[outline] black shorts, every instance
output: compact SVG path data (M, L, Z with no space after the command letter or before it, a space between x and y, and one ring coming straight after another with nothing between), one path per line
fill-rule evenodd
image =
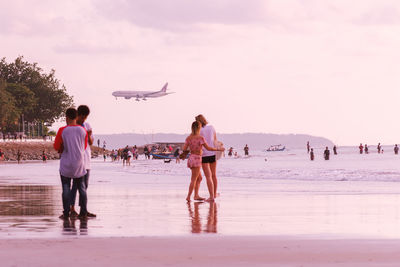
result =
M214 154L213 156L210 156L202 157L202 163L212 163L216 162L216 158Z

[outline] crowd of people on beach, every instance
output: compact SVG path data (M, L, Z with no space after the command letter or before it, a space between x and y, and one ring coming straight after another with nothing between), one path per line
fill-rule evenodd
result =
M125 148L121 149L113 149L110 154L111 160L113 162L118 162L122 161L123 162L123 166L130 166L131 160L137 160L139 155L138 150L136 145L129 147L128 144ZM105 157L104 160L106 159Z
M232 157L233 156L235 158L239 158L240 156L238 152L233 150L235 149L232 147L231 146L228 150L228 157ZM244 148L243 149L245 158L246 157L250 156L249 155L249 150L250 150L247 144L246 144Z
M366 143L363 147L362 143L360 143L359 148L359 153L361 154L366 153L364 154L369 154L369 148L367 144ZM383 147L382 149L381 143L378 143L377 148L377 153L379 154L383 154L384 152ZM398 154L398 146L399 145L395 144L394 151L395 154Z
M179 156L181 153L179 145L175 149L170 145L163 146L159 145L145 145L142 147L138 147L135 145L131 146L127 145L124 148L114 149L108 154L104 149L103 153L104 157L104 161L106 161L108 155L111 159L111 162L118 162L122 161L123 166L130 166L131 160L138 160L140 154L144 155L145 159L151 159L152 154L154 160L154 153L165 153L169 155L171 154L178 164L180 161Z
M363 145L361 142L358 148L360 154L369 154L369 148L367 144ZM310 159L312 162L315 158L314 149L310 147L310 142L308 141L306 145L307 151L310 155ZM329 160L330 158L330 151L328 147L325 147L325 149L323 153L323 156L325 160ZM379 154L383 154L384 152L381 143L378 143L377 147L376 147L378 155ZM398 155L399 151L399 147L396 143L393 149L395 155ZM332 149L333 150L333 154L336 155L338 154L336 145L334 145Z

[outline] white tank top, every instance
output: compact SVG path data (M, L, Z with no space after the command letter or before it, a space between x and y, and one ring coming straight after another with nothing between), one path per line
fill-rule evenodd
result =
M200 132L200 135L204 137L209 147L215 147L214 142L215 131L214 127L210 125L203 126ZM213 156L215 155L215 151L210 151L206 150L203 146L203 153L202 157Z

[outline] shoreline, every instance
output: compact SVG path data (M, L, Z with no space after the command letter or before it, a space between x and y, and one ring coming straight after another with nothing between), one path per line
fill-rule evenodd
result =
M397 266L400 261L400 240L389 240L371 239L367 240L351 239L337 239L333 240L319 239L299 239L283 236L276 237L258 236L200 236L192 235L187 237L151 237L107 238L85 238L29 239L22 239L10 240L0 239L0 256L2 260L2 266L70 266L77 263L81 266L129 266L158 266L162 265L185 266L202 266L206 265L219 266L324 266ZM68 257L63 256L68 250ZM81 251L85 251L83 258Z
M17 154L19 149L22 154L21 162L32 161L42 161L42 154L44 150L47 160L58 160L60 157L58 152L54 150L52 141L11 141L9 142L0 142L0 150L5 154L3 160L0 159L0 163L5 162L17 162ZM103 154L103 149L96 146L91 146L92 157L97 157ZM110 152L106 149L107 154Z

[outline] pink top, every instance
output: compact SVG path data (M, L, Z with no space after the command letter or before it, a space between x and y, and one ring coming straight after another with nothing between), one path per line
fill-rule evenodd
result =
M192 152L194 151L198 152L196 151L200 152L203 144L205 144L205 140L204 137L200 136L188 136L190 137L186 138L185 144L187 144Z

